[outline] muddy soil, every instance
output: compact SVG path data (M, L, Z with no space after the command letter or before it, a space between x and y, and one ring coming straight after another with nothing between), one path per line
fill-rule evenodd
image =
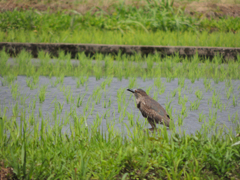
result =
M17 179L13 171L13 168L9 167L5 167L4 162L0 162L0 180L10 180L10 179L12 180Z
M240 15L240 4L228 4L218 3L200 2L191 2L193 3L186 4L185 7L185 12L191 15L204 15L207 17L217 18L227 16L235 17L239 17ZM182 7L184 7L183 4L177 3L175 3L175 6Z

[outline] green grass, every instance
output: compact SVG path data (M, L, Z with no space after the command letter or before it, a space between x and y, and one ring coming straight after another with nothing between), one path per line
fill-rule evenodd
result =
M209 33L206 31L200 33L192 32L174 32L176 31L170 32L159 31L146 33L145 31L139 30L132 32L126 32L123 34L118 31L111 31L92 29L84 29L77 31L79 30L70 31L70 30L54 32L55 31L37 31L15 30L7 31L9 32L0 31L0 42L19 42L26 43L24 42L37 43L81 43L104 44L109 44L132 45L155 45L178 46L202 46L225 47L240 47L240 32L235 34L231 32L226 33L222 32L217 32Z
M132 6L127 6L123 4L118 4L113 10L114 12L110 14L100 8L95 12L89 11L83 15L75 11L71 11L70 10L71 14L62 12L52 13L47 12L47 13L35 11L27 10L29 11L20 11L16 10L12 11L7 11L0 13L0 17L1 23L0 28L5 31L11 29L40 30L46 30L50 29L54 31L70 29L76 29L78 30L84 28L95 27L99 29L114 30L124 31L125 30L142 29L146 31L149 30L182 30L193 29L197 20L191 17L185 16L181 9L177 14L172 6L152 1L153 2L139 8Z
M188 31L215 30L227 32L232 31L238 31L240 28L240 17L224 17L216 19L208 19L201 16L190 16L185 14L183 10L174 8L172 4L161 1L145 1L144 5L138 7L133 5L126 5L124 2L115 4L107 11L100 7L92 8L83 14L73 10L67 10L50 13L49 11L45 12L34 10L28 10L24 11L20 10L6 11L0 13L0 30L7 31L15 29L51 31L56 32L63 30L79 30L93 27L98 29L111 30L116 30L123 33L127 31L143 30L147 32L160 30L165 31Z
M221 178L239 177L239 160L240 150L239 146L230 147L237 140L230 130L227 137L223 135L225 130L220 130L209 138L206 132L199 132L193 135L179 135L173 131L169 138L165 129L163 128L162 133L158 135L148 136L143 133L142 127L136 126L133 129L133 133L128 132L129 139L125 138L110 125L108 128L108 134L100 133L98 127L97 123L101 118L95 120L96 124L88 129L84 124L84 119L78 118L72 122L65 119L65 123L69 123L71 131L70 135L60 133L64 125L57 124L50 128L47 119L42 119L40 124L37 120L31 127L35 131L29 131L28 118L21 114L21 123L19 126L14 118L10 119L4 116L1 120L3 130L1 134L1 151L0 158L4 159L5 163L11 166L19 179L43 179L47 178L60 179L121 179L126 176L131 179L144 178L153 178L160 179L164 178L173 179L192 179L197 177L202 179L207 177L212 179ZM23 132L20 131L22 126ZM38 131L39 127L42 130ZM6 133L10 134L7 137Z
M105 64L97 60L91 64L91 58L82 54L78 54L79 66L73 66L70 62L70 55L61 52L55 64L49 63L50 57L43 52L39 52L40 66L36 67L30 61L31 55L23 50L16 58L17 66L10 66L6 63L9 55L1 50L0 57L1 81L11 89L12 96L18 100L12 110L15 116L11 117L6 116L7 107L0 108L0 149L0 161L4 161L5 165L13 168L14 172L19 179L142 179L192 179L196 178L203 179L239 178L240 146L236 144L239 140L235 135L234 131L239 132L240 128L238 112L229 115L229 120L235 124L234 129L221 128L216 124L217 110L222 107L217 88L211 86L210 77L216 82L225 80L226 98L231 98L233 104L226 104L227 108L238 105L239 94L229 97L228 92L232 92L232 79L240 79L240 61L230 62L226 64L220 64L220 57L215 57L213 61L206 60L203 64L197 56L191 59L175 57L160 58L157 54L142 58L139 54L130 57L95 54L95 58L104 60ZM148 134L143 132L145 127L134 114L128 111L127 105L131 100L127 98L125 89L119 88L117 92L117 102L118 106L115 110L111 105L112 99L106 99L103 103L100 98L109 91L113 77L129 79L129 87L137 86L136 77L146 78L154 78L154 84L146 88L147 92L154 89L154 97L165 92L165 84L161 82L161 77L166 77L168 82L179 77L178 89L173 90L165 106L167 111L177 122L171 125L171 130L167 131L165 127L160 127L161 131L159 134ZM187 135L181 129L184 119L189 112L197 109L203 92L198 89L193 95L199 98L194 102L182 93L194 91L189 87L184 86L184 80L189 79L193 82L200 78L204 78L205 89L213 92L208 118L200 113L199 120L203 122L201 130L191 135ZM58 118L64 107L64 103L56 99L48 106L55 107L52 116L43 118L41 108L39 106L39 115L34 115L36 107L36 102L43 103L47 93L47 86L38 84L40 74L51 77L57 76L56 80L51 83L52 87L60 83L59 87L70 106L70 111ZM19 85L15 83L17 75L27 75L26 80L30 88L38 88L38 94L28 103L24 102L27 97L18 95ZM67 86L63 85L63 79L66 75L76 77L76 88L86 87L75 100L72 96L72 90ZM81 103L88 88L89 76L94 76L98 79L105 78L103 82L95 88L86 102ZM97 114L92 125L87 123L88 116L91 115L96 106L103 106L107 111L101 116ZM178 104L183 108L178 112L173 112L171 105L172 98L178 98ZM118 123L126 129L128 138L117 128L113 126ZM106 119L107 132L103 133L100 126L102 119ZM76 107L82 108L84 112L78 116ZM125 116L129 118L129 124L122 123ZM62 129L67 126L70 133L63 133ZM192 106L187 109L186 102L191 102ZM109 118L110 110L114 119ZM148 68L141 68L147 63ZM115 119L117 112L120 117ZM20 122L15 118L20 116ZM210 123L205 122L206 117ZM24 108L19 108L20 103Z

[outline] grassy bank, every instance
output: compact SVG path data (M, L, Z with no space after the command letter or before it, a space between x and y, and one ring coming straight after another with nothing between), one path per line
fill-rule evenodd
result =
M29 54L23 51L15 60L16 65L11 67L6 63L9 57L4 51L0 53L1 94L8 87L14 101L11 109L6 108L9 103L6 98L5 104L0 109L0 157L0 161L4 161L5 166L12 167L14 172L19 179L162 179L223 179L240 178L240 145L231 146L240 139L234 133L240 131L238 112L228 115L229 119L234 125L234 129L228 129L224 126L219 126L216 120L219 111L239 106L239 94L236 95L232 93L240 90L240 86L233 87L233 79L240 79L240 62L229 62L229 64L220 64L220 58L216 57L212 62L208 61L199 65L200 61L197 56L190 60L177 58L166 58L159 62L159 57L156 55L143 58L137 55L130 58L120 57L114 62L111 56L96 55L96 59L104 59L104 64L99 60L92 64L90 59L83 54L79 54L79 66L71 65L70 56L62 53L55 64L51 63L49 56L39 52L40 66L36 67L31 63ZM118 108L111 107L112 99L99 101L104 94L111 90L112 77L124 78L129 79L129 87L136 87L136 77L147 78L155 78L154 84L147 88L147 92L154 89L154 95L161 94L165 91L165 84L161 82L160 77L166 77L169 82L178 77L178 88L168 93L171 97L166 105L166 109L174 119L171 124L171 131L162 126L160 134L152 134L144 133L145 125L140 122L139 117L127 111L127 101L132 101L126 97L125 89L120 88L117 93ZM196 116L202 123L201 130L191 135L184 133L181 129L184 119L188 113L197 109L202 98L203 91L213 91L212 97L209 102L211 106L208 117L201 113ZM52 81L50 86L56 87L62 91L67 102L71 106L70 111L63 116L58 116L63 110L64 104L56 98L48 107L53 106L54 112L46 117L42 116L42 105L46 99L48 84L39 85L39 75L51 76L57 76L56 80ZM185 85L185 80L189 79L193 82L199 78L203 78L205 90L199 90L195 92L197 100L191 103L191 108L186 106L188 99L183 92L191 92L190 88ZM27 75L26 84L31 89L39 89L38 93L27 103L28 94L24 96L19 94L21 88L16 80L18 75ZM88 87L89 76L94 76L98 79L105 78L101 85L97 86L86 102L82 102ZM213 86L210 78L213 78L214 82L225 81L226 97L233 103L223 104L220 99L218 90ZM72 90L63 84L64 76L74 76L77 81L75 90L81 88L81 92L77 98L72 96ZM97 111L97 106L102 106L107 109L103 116L96 115L93 125L88 124L88 117L93 111ZM177 98L178 105L182 107L180 112L171 110L171 98ZM102 133L100 125L104 119L107 123L107 131ZM109 111L119 114L120 118L109 119ZM115 123L120 123L122 128L126 128L126 134L121 133L120 128L116 128ZM39 113L35 115L36 103L40 104ZM84 113L79 115L77 107L84 109ZM122 119L128 117L129 123L125 124ZM10 111L14 114L9 117L6 111ZM68 133L63 130L67 125ZM152 64L157 60L158 64ZM141 68L147 64L147 68Z
M95 27L99 29L114 30L121 30L119 31L135 29L154 30L187 30L189 27L194 28L197 21L193 18L189 16L185 16L183 12L179 12L178 16L173 9L169 6L158 6L154 3L149 3L148 5L141 8L137 8L133 6L127 6L119 4L115 7L114 6L111 14L107 12L100 8L95 11L90 10L84 14L80 14L75 11L67 10L66 13L60 11L52 13L48 12L46 13L37 11L26 10L28 11L20 11L16 10L12 11L8 11L0 13L1 24L0 28L4 30L20 28L28 30L41 30L39 29L46 30L50 29L54 31L70 29L79 29L84 28ZM161 13L164 11L166 13Z
M200 33L194 32L175 32L177 31L169 32L162 31L150 32L146 33L145 31L141 30L137 30L133 32L128 32L112 31L100 30L91 28L89 29L57 31L57 32L49 30L47 31L41 31L33 30L35 31L25 30L10 30L6 32L0 30L0 42L19 42L26 43L24 42L39 43L81 43L104 44L110 44L133 45L156 45L179 46L195 46L230 47L240 47L240 32L235 34L231 32L226 33L224 32L217 32L209 33L206 31Z
M240 17L233 17L205 18L200 15L191 16L184 13L184 11L179 8L174 8L172 4L161 1L144 1L145 5L137 6L127 5L123 3L114 4L108 10L95 6L83 14L73 10L56 11L54 12L46 11L28 10L24 11L22 10L4 11L0 13L0 29L3 31L8 31L14 29L52 31L57 32L61 30L79 30L93 27L98 29L111 30L117 30L121 32L128 31L142 30L146 31L155 31L159 30L166 31L200 31L204 30L215 31L222 31L227 32L231 31L235 32L240 29Z
M206 18L200 13L196 13L192 15L187 14L181 6L178 7L170 1L125 1L109 2L101 1L97 2L93 1L76 1L68 3L64 1L38 1L34 2L26 0L24 1L15 2L16 4L21 3L25 4L27 8L16 9L9 11L8 10L0 12L0 41L7 42L47 42L58 43L62 42L71 43L88 43L111 44L148 45L207 46L234 47L239 47L239 41L240 17L221 16L210 18ZM51 9L51 2L56 4L62 7L58 9ZM81 5L82 9L73 10L76 5ZM42 9L39 7L45 7L50 6L48 10Z

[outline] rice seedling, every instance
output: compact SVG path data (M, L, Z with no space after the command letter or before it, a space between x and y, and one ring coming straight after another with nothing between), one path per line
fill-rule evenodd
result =
M211 88L211 84L210 80L205 78L204 80L204 84L206 91L210 90Z
M102 105L104 108L107 108L107 101L105 99Z
M146 89L146 93L149 94L152 88L152 86L150 86Z
M233 87L231 86L230 86L227 92L227 99L229 99L233 91Z
M13 117L17 117L19 113L19 107L17 102L12 109L12 111Z
M155 78L154 81L154 86L157 86L155 87L160 88L162 86L162 82L161 78Z
M187 115L187 110L185 105L183 105L181 110L181 114L183 117L184 119Z
M236 111L235 116L233 123L239 122L239 118L238 111Z
M45 101L45 97L47 88L47 86L45 85L40 88L39 97L39 102L42 103Z
M85 106L83 110L84 112L84 114L89 110L90 98L89 96L89 98L86 105Z
M11 85L11 92L12 96L14 99L15 101L19 95L18 89L19 89L18 83L15 83Z
M99 104L102 97L102 93L98 93L96 100L95 98L95 103L96 105Z
M197 90L195 93L196 97L200 100L202 99L203 95L202 96L202 91L201 90Z
M108 107L110 107L112 102L111 97L108 102Z
M85 94L81 96L80 97L80 93L77 98L77 107L80 107L82 105L83 101L84 98L86 94Z
M128 87L131 88L136 87L137 86L136 79L137 78L129 78L129 83Z
M101 91L101 87L98 87L94 89L92 96L93 99L97 97L98 95L98 94L102 93L99 91Z
M2 82L2 86L10 85L11 84L15 82L16 78L17 78L15 74L10 74L8 75L3 77L1 81Z
M174 96L175 98L177 91L177 89L175 89L175 90L171 92L173 98Z
M199 113L199 119L198 117L199 122L203 122L201 121L205 122L206 120L206 115L202 114L204 113L203 112Z
M154 100L158 101L158 93L159 92L155 91L153 97Z
M119 89L117 92L117 97L118 109L118 113L120 113L122 109L122 103L126 102L125 101L125 98L122 98L126 96L123 96L124 91L125 93L125 89Z
M39 112L38 115L40 118L43 118L42 108L40 106L38 112Z
M178 78L178 86L179 84L181 88L183 88L185 83L185 78L183 76L182 78Z
M198 99L192 102L190 102L191 106L190 104L190 110L198 110L200 103L200 101Z
M237 101L234 94L232 98L233 100L233 106L235 107L237 105Z
M39 76L36 76L36 75L32 77L26 79L26 83L28 87L32 90L37 88L37 84L39 80Z
M74 103L74 100L72 94L70 87L65 93L66 100L67 104L71 103L69 102Z
M106 90L106 86L108 82L107 78L106 80L104 80L101 84L101 88L105 91Z
M36 95L35 97L29 105L29 108L35 109L36 107L37 99L38 99Z
M216 122L217 118L217 110L213 110L215 109L211 110L210 108L209 113L209 124L210 128L212 125L213 127Z
M173 100L171 99L170 98L169 102L167 98L167 103L165 105L166 111L169 115L171 118L172 110L173 107L170 107L171 104Z
M79 88L81 84L82 87L85 83L86 82L88 81L88 76L86 77L82 76L81 75L77 81L77 88Z
M7 30L7 34L2 30L0 30L0 42L16 42L47 43L79 43L106 44L116 44L139 45L158 45L185 46L189 46L230 47L239 47L239 32L234 33L230 32L211 32L205 31L201 32L189 31L179 33L175 31L170 32L170 31L165 32L161 30L153 31L146 32L142 30L138 30L130 31L126 30L123 35L120 31L116 30L104 30L92 28L84 29L83 28L72 31L62 29L60 30L58 29L53 35L49 34L49 27L45 30L41 30L37 32L39 33L34 33L33 30ZM20 39L20 37L25 37L25 39ZM11 35L15 36L12 40ZM218 40L220 36L221 40L219 42ZM84 35L89 33L89 36ZM66 34L68 35L66 39ZM110 71L110 66L108 68ZM175 40L178 39L178 41Z
M212 107L214 107L218 109L221 109L222 107L222 105L219 95L216 94L216 90L215 89L212 97L212 98L208 100L208 103L211 99L212 103Z
M58 82L62 84L63 84L65 74L64 76L64 73L63 73L59 75L61 76L59 77L58 78Z

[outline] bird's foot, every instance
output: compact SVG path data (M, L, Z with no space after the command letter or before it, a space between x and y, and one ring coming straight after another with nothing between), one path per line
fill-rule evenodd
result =
M143 131L146 132L148 131L152 133L155 131L157 131L157 128L150 128Z
M155 128L150 128L148 129L152 132L157 129Z

